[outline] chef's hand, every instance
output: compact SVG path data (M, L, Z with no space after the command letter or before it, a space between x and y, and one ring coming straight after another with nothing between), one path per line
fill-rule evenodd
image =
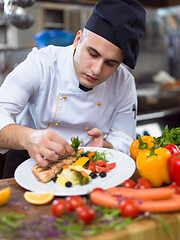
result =
M90 140L87 146L88 147L103 147L103 135L102 131L97 128L93 128L93 129L88 131L87 133L90 137Z
M72 155L72 157L75 153L75 152L71 145L64 139L54 132L48 129L44 130L35 130L30 134L26 148L30 156L31 157L36 161L38 165L43 166L48 166L50 160L51 161L57 161L59 156L62 156L66 154L66 153Z
M88 147L100 147L109 148L113 148L112 144L110 142L103 140L103 135L102 131L97 128L93 128L93 129L88 131L87 133L90 137L91 136L89 143L87 146Z

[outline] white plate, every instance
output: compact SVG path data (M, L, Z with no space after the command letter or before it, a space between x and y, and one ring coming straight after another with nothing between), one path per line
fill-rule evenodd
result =
M84 151L93 150L91 151L105 152L107 153L106 158L110 164L111 163L116 162L116 167L108 172L105 178L98 177L92 180L89 184L81 186L77 185L70 188L62 187L56 184L52 181L45 183L40 182L31 171L31 168L36 164L35 160L31 158L19 165L15 172L15 179L18 184L22 187L30 191L41 192L53 192L57 196L80 195L84 195L88 194L95 188L101 188L105 189L116 186L120 184L125 180L131 177L135 170L135 163L133 159L127 155L118 151L102 148L84 147Z

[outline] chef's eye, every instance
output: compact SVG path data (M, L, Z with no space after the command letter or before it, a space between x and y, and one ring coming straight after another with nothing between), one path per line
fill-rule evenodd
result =
M113 61L106 61L106 64L111 67L115 66L117 64Z
M98 57L98 55L95 51L91 50L89 50L89 52L90 56L96 58L94 57Z

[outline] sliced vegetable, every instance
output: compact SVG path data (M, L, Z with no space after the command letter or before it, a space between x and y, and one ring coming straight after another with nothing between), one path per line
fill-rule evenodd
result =
M112 194L113 195L117 196L121 196L129 198L133 198L151 200L157 200L162 199L171 198L174 193L174 190L170 188L166 187L155 188L141 189L137 189L118 187L114 187L106 190L107 192Z
M74 162L73 166L84 166L86 163L87 161L88 163L89 159L88 157L82 157L77 160L75 161L77 162Z
M130 152L133 159L136 160L137 157L139 153L140 153L145 150L147 150L147 149L152 147L154 144L155 139L153 137L149 136L142 136L138 135L138 139L134 140L131 145L130 148Z
M87 177L88 176L87 171L86 173L83 169L81 172L81 174L83 177Z
M89 161L89 163L87 169L93 172L97 171L96 170L96 165L94 161Z
M93 158L91 157L95 156L95 152L91 152L87 154L88 158Z
M153 187L159 187L163 185L163 183L170 184L171 182L167 165L167 161L171 154L166 148L157 148L156 150L154 145L151 149L152 150L146 150L142 152L138 155L136 160L137 168L141 176L147 178L151 183Z

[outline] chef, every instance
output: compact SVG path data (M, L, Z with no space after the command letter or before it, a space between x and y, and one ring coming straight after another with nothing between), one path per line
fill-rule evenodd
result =
M78 136L81 142L81 146L101 147L112 148L128 154L130 146L135 136L137 100L134 78L126 67L134 68L138 58L140 39L145 30L145 9L135 0L99 0L95 6L93 12L83 30L77 32L73 45L65 47L50 46L40 49L34 48L23 62L16 67L6 78L0 89L0 153L6 153L6 160L4 169L3 178L13 177L16 167L26 159L32 157L40 166L47 166L50 161L55 161L66 153L73 155L75 150L71 147L72 137Z

